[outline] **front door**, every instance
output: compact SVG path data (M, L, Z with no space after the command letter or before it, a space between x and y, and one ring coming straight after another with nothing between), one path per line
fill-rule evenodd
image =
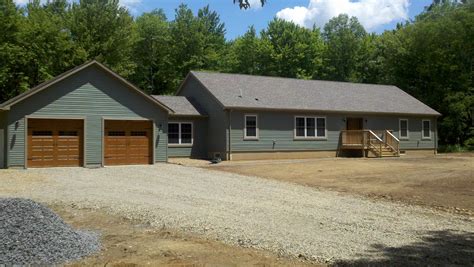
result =
M349 130L363 130L363 118L347 118L346 123L346 129Z

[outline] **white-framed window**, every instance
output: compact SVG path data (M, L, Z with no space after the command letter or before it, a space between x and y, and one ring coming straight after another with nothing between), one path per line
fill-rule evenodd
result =
M400 119L399 122L399 138L402 139L408 139L409 137L409 124L408 119Z
M422 139L431 139L431 121L429 120L422 120Z
M326 119L325 117L317 117L299 116L295 116L294 137L296 139L323 139L327 138Z
M258 139L259 135L258 122L258 116L254 114L246 114L244 117L244 124L245 122L244 129L244 139L250 140L254 140Z
M168 125L168 144L173 145L192 145L193 143L193 126L192 122L169 122Z

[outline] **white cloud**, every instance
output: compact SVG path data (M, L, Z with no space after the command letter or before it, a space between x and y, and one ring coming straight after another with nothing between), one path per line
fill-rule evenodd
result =
M262 8L261 4L261 0L249 0L250 8L250 9L254 9L255 10L260 9Z
M280 11L276 15L277 17L288 21L292 21L299 25L310 28L315 24L321 27L332 18L344 13L358 18L361 24L368 30L372 30L378 26L398 20L404 20L408 19L408 14L409 0L361 0L356 2L349 0L310 0L308 7L296 6L292 8L286 8Z

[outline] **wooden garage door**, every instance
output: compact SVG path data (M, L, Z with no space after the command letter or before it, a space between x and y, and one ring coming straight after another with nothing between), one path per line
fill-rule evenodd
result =
M105 122L105 151L104 155L105 165L121 165L144 164L152 164L152 122L148 121L126 121L110 120Z
M28 167L58 167L79 166L83 166L83 120L67 120L45 119L28 119L27 163Z

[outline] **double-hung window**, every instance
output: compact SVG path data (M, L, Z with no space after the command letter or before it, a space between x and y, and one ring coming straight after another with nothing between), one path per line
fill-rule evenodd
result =
M245 122L244 135L244 139L247 139L252 140L258 139L258 119L257 115L245 115Z
M317 139L326 139L326 117L317 117L295 116L295 139L304 139L308 138Z
M192 123L188 122L170 122L168 125L168 143L172 145L192 145L193 141L193 128Z
M422 138L425 139L431 139L431 121L429 120L422 120Z
M399 122L399 138L402 139L408 139L409 137L409 128L408 119L400 119Z

